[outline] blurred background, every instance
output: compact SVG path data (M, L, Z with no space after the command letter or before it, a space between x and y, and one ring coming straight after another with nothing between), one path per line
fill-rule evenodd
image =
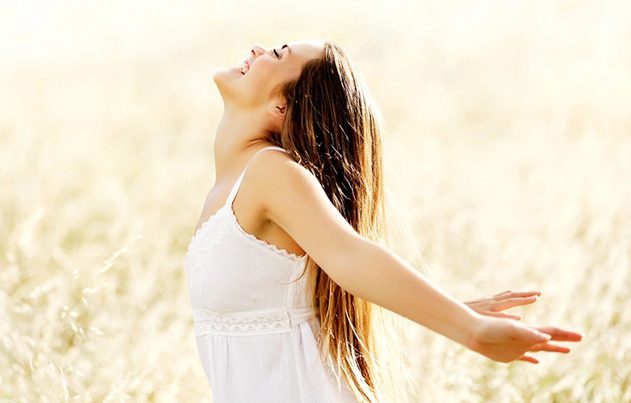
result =
M330 39L342 46L362 73L386 123L384 158L388 169L387 183L412 231L411 240L423 261L413 260L410 249L396 249L417 266L423 263L434 282L459 300L491 296L505 290L541 290L538 302L506 311L522 315L525 323L557 326L583 333L583 342L567 344L570 354L537 352L538 366L518 360L508 365L491 361L409 321L411 372L423 401L478 402L618 402L631 400L631 296L631 3L623 1L492 1L488 2L426 1L187 1L112 0L108 1L1 2L0 21L0 401L203 401L210 402L210 392L195 346L183 261L206 195L214 182L213 144L216 126L223 110L221 98L211 78L215 70L240 63L254 43L277 47L288 41L316 38Z

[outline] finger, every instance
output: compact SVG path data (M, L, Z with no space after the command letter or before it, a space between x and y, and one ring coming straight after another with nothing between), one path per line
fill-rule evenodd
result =
M509 290L495 295L492 297L498 297L502 298L511 297L527 297L535 295L540 296L541 292L537 290L518 292L511 291Z
M561 341L578 341L582 340L582 335L579 333L567 330L561 329L557 327L546 326L542 327L533 326L533 328L539 331L545 333L550 334L552 340Z
M484 302L488 299L482 298L479 299L466 301L462 302L468 305L474 305L483 302Z
M528 341L533 345L539 344L546 343L551 340L551 335L544 332L541 332L536 330L530 327L529 332L529 336Z
M534 352L537 351L555 352L564 353L568 353L571 351L568 347L560 345L549 343L545 343L547 344L543 344L537 345L529 350Z
M505 296L508 297L521 297L540 296L542 292L538 291L526 291L522 292L513 292Z
M513 328L515 333L514 334L514 340L516 340L520 343L524 345L527 349L532 347L538 344L545 344L550 340L551 336L548 334L539 331L529 325L519 323L519 324L516 323Z
M512 292L511 290L508 290L504 291L500 293L494 295L494 297L498 297L499 296L508 294Z
M534 364L538 364L539 362L536 358L528 355L524 355L520 357L516 360L521 360L533 363Z
M527 305L536 302L538 297L536 296L532 296L524 298L509 298L498 301L494 303L491 309L496 310L504 310L516 306Z
M520 315L514 315L501 312L483 311L482 314L489 316L518 320L522 319Z

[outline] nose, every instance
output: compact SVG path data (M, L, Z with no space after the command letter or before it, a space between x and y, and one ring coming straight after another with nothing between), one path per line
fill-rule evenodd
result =
M262 46L261 46L258 44L254 44L251 50L251 52L252 56L256 57L261 54L265 53L265 51Z

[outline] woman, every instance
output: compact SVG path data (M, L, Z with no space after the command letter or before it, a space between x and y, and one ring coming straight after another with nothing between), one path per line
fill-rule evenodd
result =
M570 352L550 340L579 341L582 335L553 327L535 327L513 320L519 318L499 312L509 307L534 302L538 292L506 293L465 303L457 301L426 280L422 275L380 243L386 234L379 114L361 77L340 47L328 41L295 41L273 49L255 45L244 63L215 73L213 77L225 104L214 144L216 181L209 193L185 259L199 354L213 392L213 402L393 402L395 377L384 368L376 341L387 328L375 315L376 307L386 308L500 363L520 360L537 363L530 351Z

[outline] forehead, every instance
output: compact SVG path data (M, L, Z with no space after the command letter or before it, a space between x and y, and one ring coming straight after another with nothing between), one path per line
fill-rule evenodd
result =
M305 40L301 41L286 42L290 49L290 57L303 60L302 61L323 57L324 42L320 40Z

